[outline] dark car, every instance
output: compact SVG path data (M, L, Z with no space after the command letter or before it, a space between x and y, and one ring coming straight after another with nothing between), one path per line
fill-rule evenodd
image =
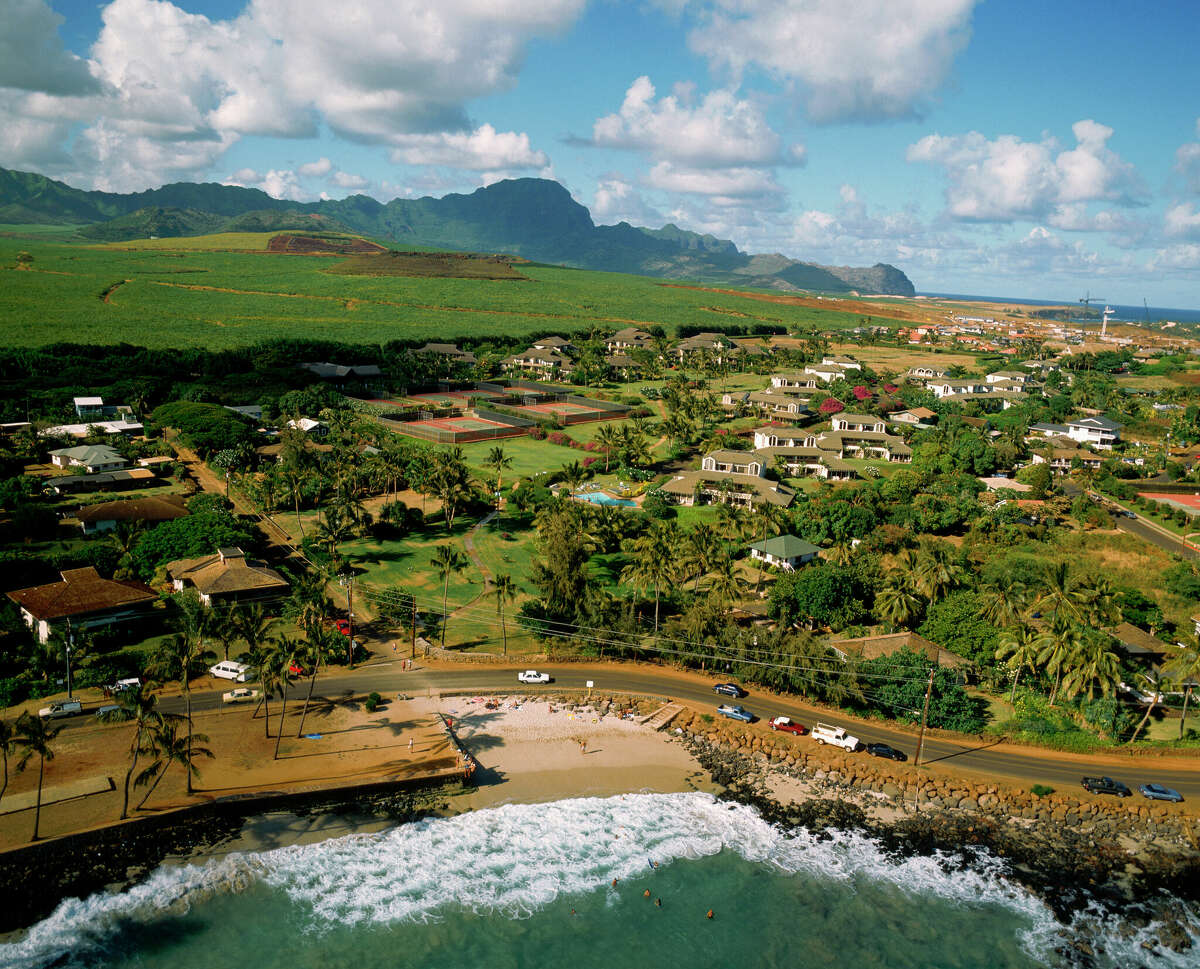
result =
M867 753L873 756L889 759L896 761L907 761L907 755L903 752L884 743L871 743L866 745L865 749Z
M1132 792L1123 782L1115 780L1107 776L1097 777L1084 776L1081 783L1084 789L1092 793L1114 795L1122 798L1131 796Z
M1175 802L1183 802L1183 797L1175 790L1156 783L1142 784L1138 789L1141 794L1148 799Z
M716 693L737 698L741 698L748 695L746 691L736 684L732 683L722 683L714 686L712 690Z

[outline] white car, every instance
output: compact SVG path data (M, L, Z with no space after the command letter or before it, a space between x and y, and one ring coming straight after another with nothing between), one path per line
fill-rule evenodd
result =
M519 682L527 684L547 684L551 682L552 678L548 673L544 673L533 670L527 670L518 674L518 678Z
M82 713L82 703L77 700L66 700L53 703L49 706L39 709L38 716L44 719L54 719L76 715Z
M231 703L250 702L258 699L261 694L259 690L242 687L226 692L222 694L222 702L227 704Z
M248 677L248 665L228 660L219 663L209 668L209 672L213 677L229 679L238 682L245 682Z

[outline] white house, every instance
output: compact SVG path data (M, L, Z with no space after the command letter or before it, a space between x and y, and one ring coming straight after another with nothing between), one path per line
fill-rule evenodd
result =
M755 449L780 446L791 447L816 447L817 437L809 431L795 427L778 427L766 426L758 428L753 431L753 439Z
M715 450L706 455L702 461L702 470L709 472L718 472L749 475L761 477L763 473L763 465L761 459L752 452L728 450Z
M1072 439L1099 449L1109 450L1120 441L1121 424L1101 416L1080 418L1067 423L1068 436Z
M814 376L798 374L776 374L771 376L771 387L785 389L816 389L818 382Z
M883 418L866 415L858 415L844 412L836 415L831 420L831 428L834 432L845 431L886 433L886 423Z
M305 417L301 417L297 420L288 420L286 426L292 429L296 429L301 431L310 437L315 438L325 438L329 433L329 429L327 425L320 421Z
M50 452L51 461L58 468L82 467L88 474L104 472L126 467L127 463L122 455L107 445L83 445L75 447L55 450Z
M819 556L820 548L791 534L778 536L750 545L750 555L754 559L787 571L793 571L799 566L815 560Z

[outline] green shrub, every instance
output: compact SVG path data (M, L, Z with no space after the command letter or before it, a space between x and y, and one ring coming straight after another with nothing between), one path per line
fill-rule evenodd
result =
M373 691L368 696L365 702L365 706L366 712L371 713L375 712L381 702L382 698L379 693Z
M1031 787L1031 793L1035 796L1041 798L1054 793L1054 788L1040 784L1036 784Z

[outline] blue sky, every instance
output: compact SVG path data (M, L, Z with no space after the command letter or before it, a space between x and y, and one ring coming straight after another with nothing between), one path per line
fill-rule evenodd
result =
M1112 4L1010 0L552 0L341 0L178 0L0 0L0 166L48 173L78 186L128 192L179 180L209 180L255 186L298 201L363 192L384 199L468 190L509 176L558 178L599 222L681 226L733 239L743 249L832 264L893 263L922 290L1075 300L1089 290L1114 303L1200 308L1200 24L1194 3Z

